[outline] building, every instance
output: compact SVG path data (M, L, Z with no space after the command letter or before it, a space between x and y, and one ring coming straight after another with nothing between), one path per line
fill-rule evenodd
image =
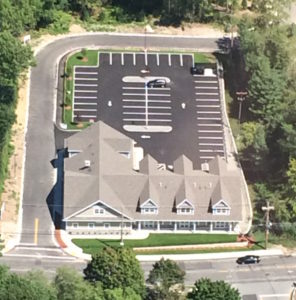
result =
M238 168L230 168L224 159L218 156L204 165L202 170L195 170L192 163L186 156L182 155L173 163L173 168L167 169L165 165L158 162L148 154L139 158L139 151L133 140L100 121L64 140L67 154L64 160L64 202L63 219L66 231L70 234L85 234L89 235L104 234L118 234L122 229L125 235L135 230L173 231L199 231L214 232L219 231L240 232L240 222L243 218L242 191L243 182Z

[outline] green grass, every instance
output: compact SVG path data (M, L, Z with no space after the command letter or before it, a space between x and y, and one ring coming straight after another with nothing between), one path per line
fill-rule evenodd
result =
M268 242L269 240L268 247L269 247L273 245L283 245L284 247L291 248L296 248L296 239L286 234L278 235L271 233L270 232ZM257 231L253 233L257 242L264 247L265 243L265 232L261 231Z
M125 240L124 242L126 247L132 248L139 247L146 247L169 246L191 245L196 244L208 244L219 243L236 242L236 235L224 234L150 234L147 239L139 240ZM73 243L82 248L85 253L93 254L95 253L104 247L108 246L111 247L119 247L120 240L88 239L72 239Z
M215 63L216 61L216 60L215 56L209 53L203 53L195 52L194 55L194 62L197 63Z

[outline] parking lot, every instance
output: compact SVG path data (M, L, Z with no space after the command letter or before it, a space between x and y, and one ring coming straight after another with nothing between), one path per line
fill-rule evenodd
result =
M99 54L99 67L74 67L74 88L73 121L94 121L101 120L132 138L149 153L159 161L171 165L179 155L184 154L193 161L196 168L200 168L200 164L212 158L216 155L224 156L224 146L223 125L221 113L220 98L218 79L215 74L197 75L192 75L189 70L194 64L193 54L147 53L116 53L107 52ZM149 87L147 83L158 78L166 80L166 87Z

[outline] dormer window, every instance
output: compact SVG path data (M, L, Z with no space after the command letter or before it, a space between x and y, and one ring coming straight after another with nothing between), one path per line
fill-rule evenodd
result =
M149 199L146 201L140 206L141 214L158 214L158 208L156 204L155 204L153 200Z
M230 215L230 211L231 209L229 205L223 200L220 200L219 202L214 205L213 205L212 209L213 215Z
M194 208L190 201L186 199L184 200L178 205L177 204L176 211L177 209L177 214L184 215L182 214L187 215L193 215L194 213Z

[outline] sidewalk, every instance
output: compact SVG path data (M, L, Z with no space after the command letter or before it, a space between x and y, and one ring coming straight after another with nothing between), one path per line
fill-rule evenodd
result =
M157 261L162 258L169 259L177 261L204 260L223 259L228 259L232 258L235 259L242 256L247 255L272 256L284 255L283 249L273 248L275 249L264 250L242 251L227 252L215 253L193 254L183 254L161 255L136 255L137 259L142 262ZM77 246L73 242L72 244L71 237L65 231L61 230L60 233L60 237L63 244L63 250L68 254L87 261L91 261L91 255L83 253L83 250Z

